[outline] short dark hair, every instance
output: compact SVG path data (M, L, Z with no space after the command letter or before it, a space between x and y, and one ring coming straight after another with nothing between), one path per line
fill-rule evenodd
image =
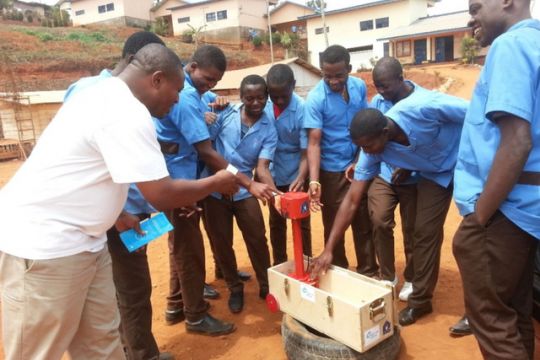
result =
M340 45L332 45L327 48L321 55L321 67L324 63L331 64L335 64L341 62L345 62L346 66L350 64L350 55L347 49Z
M352 139L356 139L367 136L370 137L378 136L387 125L387 119L382 112L376 109L371 108L367 108L359 111L355 115L350 125L350 134Z
M381 74L385 73L389 75L393 78L398 78L403 77L403 69L401 64L395 57L385 56L378 60L373 70L373 75Z
M135 54L142 48L146 45L153 43L159 44L165 46L165 43L155 34L151 32L147 31L141 31L133 34L125 40L124 46L122 52L122 58L124 59L131 55Z
M258 75L253 74L247 76L241 81L240 88L240 96L242 96L246 86L251 85L261 85L263 86L266 93L267 93L267 86L265 81L264 78Z
M286 85L288 86L293 85L295 80L293 72L289 65L283 64L276 64L271 67L268 72L267 77L267 81L268 85L278 85L276 86Z
M158 71L162 71L167 74L177 73L182 70L180 59L172 50L163 45L153 43L147 45L142 48L135 54L131 63L148 74Z
M222 50L215 46L211 45L204 45L196 50L192 57L192 62L196 62L198 66L203 69L214 68L222 72L225 72L227 65L226 57Z

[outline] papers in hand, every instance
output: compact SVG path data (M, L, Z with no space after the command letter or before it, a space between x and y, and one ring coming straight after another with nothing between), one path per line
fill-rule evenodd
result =
M141 228L144 232L144 235L138 233L134 230L130 229L120 233L120 238L130 253L145 245L162 235L173 229L173 227L168 220L164 213L161 212L150 218L145 220L140 223Z

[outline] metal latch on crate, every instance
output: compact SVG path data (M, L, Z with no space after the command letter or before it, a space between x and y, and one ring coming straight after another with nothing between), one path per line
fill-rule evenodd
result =
M371 303L369 306L369 313L370 319L374 322L379 322L380 320L384 319L386 315L385 310L385 302L383 298L379 298Z

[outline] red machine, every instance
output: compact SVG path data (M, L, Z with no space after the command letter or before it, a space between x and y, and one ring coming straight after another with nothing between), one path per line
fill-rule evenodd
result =
M294 250L294 254L295 272L287 275L291 277L305 283L316 286L316 280L311 279L304 266L304 261L301 226L301 220L309 216L310 212L309 202L309 195L304 192L288 192L280 196L276 196L276 208L284 218L291 219L292 227ZM280 309L275 298L269 294L266 299L268 308L274 312Z

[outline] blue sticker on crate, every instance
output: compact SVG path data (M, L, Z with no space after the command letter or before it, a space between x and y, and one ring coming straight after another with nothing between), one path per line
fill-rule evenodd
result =
M309 202L304 202L301 206L301 213L304 214L309 211Z
M130 253L145 245L162 235L173 229L173 227L163 212L161 212L154 216L141 222L141 229L146 233L143 235L138 233L134 230L130 229L120 233L120 238Z

